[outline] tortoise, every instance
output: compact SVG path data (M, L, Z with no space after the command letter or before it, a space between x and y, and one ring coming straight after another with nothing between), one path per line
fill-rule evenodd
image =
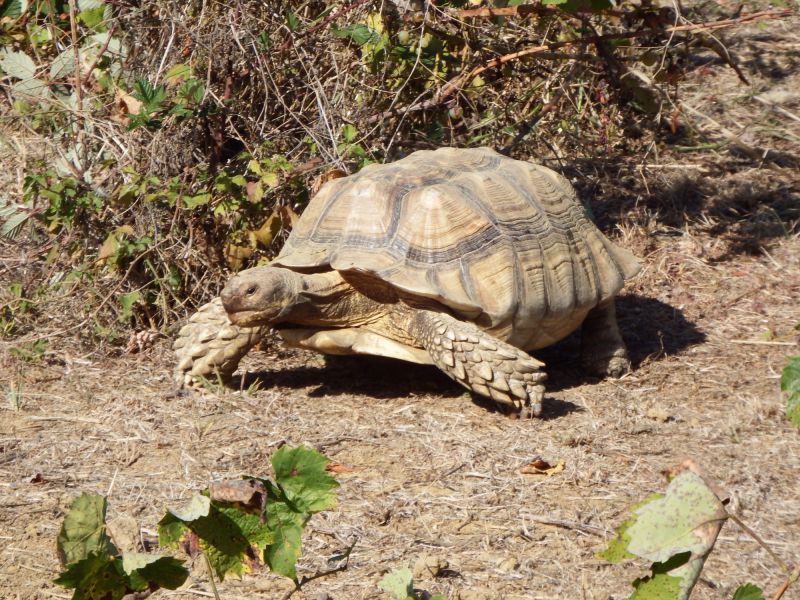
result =
M178 359L177 373L183 384L210 373L231 376L243 356L272 328L289 344L329 354L368 354L437 366L458 383L511 409L539 416L546 377L541 363L526 352L553 344L582 326L581 363L594 374L619 376L631 367L617 324L613 298L640 267L635 257L606 238L589 219L571 184L562 176L543 166L506 157L488 148L470 149L419 150L394 163L368 166L356 174L327 182L311 200L274 261L240 272L229 281L219 297L201 308L181 330L174 346Z

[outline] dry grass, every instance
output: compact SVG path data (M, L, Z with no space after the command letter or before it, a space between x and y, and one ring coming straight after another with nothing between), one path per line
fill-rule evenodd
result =
M467 397L436 370L368 359L342 359L325 365L318 357L271 346L245 363L262 388L253 394L226 390L174 395L167 339L143 355L113 356L68 334L53 338L42 360L28 364L11 355L11 348L74 323L69 297L41 308L36 330L0 345L3 400L0 412L0 596L6 598L65 598L70 595L50 583L58 568L53 545L66 507L80 491L108 494L118 538L151 547L162 510L216 479L266 471L270 453L281 443L314 445L342 465L339 509L314 517L305 538L301 575L326 569L326 559L358 539L347 571L313 581L299 598L379 598L376 583L385 571L412 563L425 554L448 561L449 567L438 578L420 577L418 587L463 599L625 598L642 565L610 566L594 558L631 503L664 486L662 470L690 456L732 497L731 510L757 531L786 562L800 562L797 474L800 470L800 436L784 419L777 378L788 354L797 353L800 294L800 240L797 231L800 182L789 163L800 155L800 123L789 115L800 114L797 19L769 32L769 48L756 27L734 40L754 89L742 88L724 66L713 60L699 67L685 94L681 126L695 129L698 143L728 143L717 151L674 152L662 144L638 160L615 165L570 164L593 203L601 223L645 259L645 270L619 301L621 322L636 368L632 374L618 381L588 381L574 365L574 339L542 354L551 374L544 420L514 421ZM774 593L784 577L761 548L732 524L726 524L694 597L701 599L729 598L737 585L752 580ZM276 576L261 574L220 585L223 598L280 598L289 585ZM551 477L523 475L519 469L536 457L565 462L565 471ZM209 587L199 563L186 589L160 597L187 598L209 597ZM4 282L12 281L19 264L19 247L0 246ZM748 149L768 154L757 161Z

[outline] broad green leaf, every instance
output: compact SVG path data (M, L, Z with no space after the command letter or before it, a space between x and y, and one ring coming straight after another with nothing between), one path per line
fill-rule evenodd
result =
M192 209L202 205L208 204L212 198L212 194L205 192L203 192L193 196L182 196L181 200L186 209Z
M394 600L406 600L409 598L414 598L413 584L413 575L410 569L405 568L394 570L390 572L382 578L378 585L380 589L390 594Z
M296 508L287 499L283 492L270 481L262 480L268 492L266 509L267 513L267 524L274 535L274 541L264 550L264 561L274 572L296 580L295 562L302 552L301 543L302 532L310 516L306 513L297 512Z
M79 11L93 10L104 6L104 0L78 0L77 5Z
M627 530L637 519L635 514L628 519L615 529L617 537L609 541L607 549L603 552L596 554L598 558L602 559L614 564L622 562L636 556L627 550L628 545L630 542L630 536ZM631 513L635 513L637 509L653 500L663 498L663 494L652 494L644 500L631 508Z
M178 83L187 79L192 76L191 67L188 65L180 62L169 69L164 77L164 80L169 83Z
M687 468L679 472L669 484L664 497L651 500L634 511L635 520L624 530L628 540L627 551L654 563L653 568L654 576L639 583L648 582L645 589L650 589L654 586L673 586L672 582L656 575L662 575L679 578L679 594L673 597L677 600L687 600L700 574L706 557L713 547L717 536L727 516L724 508L715 494L706 484L702 477ZM676 565L676 555L685 555L688 559ZM639 598L662 597L658 596L638 596Z
M54 581L57 585L70 589L76 589L73 599L82 600L119 600L128 593L135 590L130 589L128 579L121 570L121 562L117 557L92 552L82 559L68 566L67 570L59 575Z
M664 573L658 573L644 578L636 579L633 583L635 590L628 599L630 600L676 600L683 598L681 590L681 578L668 575Z
M183 585L189 574L188 570L183 566L183 562L175 558L141 553L122 553L122 569L129 576L131 588L135 590L146 590L152 583L161 588L173 590Z
M188 507L181 510L172 510L159 522L159 540L162 545L174 546L186 536L193 534L197 536L200 546L218 577L222 580L228 575L240 576L251 570L252 557L256 555L274 540L274 536L268 525L261 522L260 515L252 514L234 507L221 506L204 496L196 495ZM205 497L205 502L197 499Z
M335 27L330 30L334 36L341 38L346 38L351 40L357 45L362 46L369 43L376 44L381 41L381 34L377 31L364 24L353 24L341 28Z
M351 124L346 124L342 129L342 138L344 141L349 143L354 142L358 135L357 129Z
M325 469L330 460L318 452L302 446L291 449L286 445L274 453L272 457L272 465L276 475L276 482L286 494L289 501L301 512L313 513L336 508L336 495L334 491L339 485L336 481Z
M60 80L74 74L75 66L75 55L72 48L70 48L60 53L52 62L50 68L50 78L54 80Z
M50 96L50 91L48 85L40 79L36 78L29 78L14 83L11 87L11 95L15 100L34 101L44 99Z
M7 75L23 80L34 78L36 71L36 66L33 60L28 55L21 51L3 49L0 53L0 67Z
M789 394L786 407L786 416L788 420L796 426L800 428L800 356L792 356L782 373L781 380L781 390Z
M757 586L749 583L738 587L731 600L764 600L763 591Z
M57 538L57 549L59 557L63 565L70 565L88 557L93 551L100 555L118 553L106 532L105 519L107 505L105 497L98 495L84 493L73 501L63 521L60 533Z
M22 0L5 0L4 2L0 2L0 18L5 17L12 19L18 18L22 13Z

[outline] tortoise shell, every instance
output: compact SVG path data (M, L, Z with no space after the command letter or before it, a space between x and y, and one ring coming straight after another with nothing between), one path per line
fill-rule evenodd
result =
M327 182L307 206L273 265L299 270L334 269L344 274L356 273L374 278L375 284L391 286L413 296L432 299L448 307L454 315L471 321L520 348L535 349L557 341L579 326L588 310L613 297L639 268L635 256L611 243L591 222L568 181L550 169L532 163L511 159L486 148L466 149L443 148L433 151L418 151L392 164L367 166L357 174Z

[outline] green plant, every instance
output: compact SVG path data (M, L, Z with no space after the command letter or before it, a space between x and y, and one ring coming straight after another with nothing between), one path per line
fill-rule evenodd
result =
M159 523L159 542L163 547L185 548L193 558L201 553L211 572L221 581L230 575L242 576L262 562L275 572L293 580L298 588L304 582L297 577L296 562L301 553L301 538L305 527L312 515L335 507L337 482L325 471L329 460L321 454L302 446L291 448L284 446L274 453L272 459L275 479L251 478L213 483L207 490L194 496L185 507L169 510ZM106 499L98 495L81 494L72 504L64 520L57 542L59 557L65 569L54 582L75 591L73 598L83 600L117 600L127 593L161 588L175 589L184 583L189 574L178 559L148 554L119 552L106 531ZM346 559L352 547L339 559Z
M392 600L417 600L424 597L418 594L414 589L412 571L408 567L391 571L381 579L377 586L383 591L391 595ZM429 600L447 600L442 594L436 594L434 595L424 595Z
M36 363L42 360L48 344L47 339L38 339L32 342L25 343L20 346L10 348L11 354L22 361L30 363Z
M782 391L786 392L788 395L786 406L786 416L789 421L800 429L800 356L790 356L787 364L783 370L780 382Z
M171 557L119 551L107 533L105 523L107 504L105 497L91 494L82 494L71 505L64 519L57 541L57 552L65 569L54 582L68 589L75 589L73 599L78 600L117 600L130 593L148 590L152 592L159 588L176 589L184 583L189 573L180 561Z
M617 536L598 557L615 564L638 557L651 561L651 575L636 579L632 584L635 590L629 598L639 600L688 600L725 521L731 518L766 549L773 558L778 558L758 537L736 517L727 512L723 504L692 462L687 461L669 472L670 481L665 493L653 494L630 509L632 516L616 529ZM762 591L754 584L745 584L736 590L732 600L763 600ZM800 570L800 565L788 578L784 587L773 599L778 600L789 586L797 581ZM778 559L781 568L789 575L790 569Z

